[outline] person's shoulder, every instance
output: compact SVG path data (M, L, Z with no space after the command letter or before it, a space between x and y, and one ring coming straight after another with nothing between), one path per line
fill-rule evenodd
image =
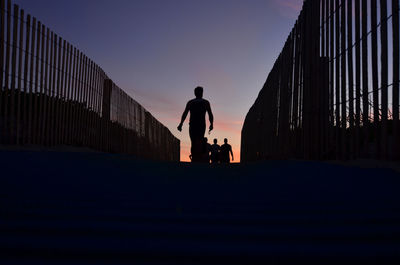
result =
M187 104L188 107L191 107L196 100L197 99L192 99L188 101Z
M204 99L202 99L205 104L210 105L210 102L208 100Z

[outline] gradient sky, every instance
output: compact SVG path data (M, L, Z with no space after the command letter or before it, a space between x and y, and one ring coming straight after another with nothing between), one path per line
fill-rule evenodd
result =
M140 103L168 128L181 142L181 160L188 160L190 145L187 121L181 134L176 129L187 101L194 97L193 90L198 85L205 87L204 97L211 102L215 118L215 129L208 139L218 138L220 143L226 136L233 147L236 161L240 160L240 135L243 122L247 112L255 100L288 36L300 11L303 0L139 0L15 0L13 1L82 51L102 68L114 82Z

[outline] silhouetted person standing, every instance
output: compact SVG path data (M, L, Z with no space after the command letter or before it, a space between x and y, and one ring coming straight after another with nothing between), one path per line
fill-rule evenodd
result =
M185 120L189 112L190 112L189 132L191 140L191 144L192 162L198 162L202 160L202 147L204 139L204 135L206 130L206 122L205 115L207 111L210 123L209 131L211 132L213 129L213 116L210 105L209 101L203 99L203 87L196 87L194 92L196 97L195 99L190 100L187 104L181 119L181 123L179 125L177 129L182 132L182 127Z
M216 164L219 162L219 158L220 146L216 143L218 143L218 140L216 139L214 139L214 143L211 147L211 162L212 164Z
M225 137L224 142L225 143L221 146L220 151L220 157L221 163L230 163L230 153L232 157L232 161L234 161L234 158L231 145L228 144L228 141Z
M203 148L202 153L202 162L206 163L210 163L210 156L211 148L211 144L208 143L208 138L205 137L204 140Z

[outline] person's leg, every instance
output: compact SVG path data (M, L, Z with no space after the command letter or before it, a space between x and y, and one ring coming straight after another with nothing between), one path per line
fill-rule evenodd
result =
M203 151L202 153L203 148L202 147L203 143L202 143L204 140L198 137L195 137L193 141L192 146L193 161L196 162L200 162L202 161Z
M191 144L190 151L192 155L192 162L199 162L199 141L198 130L196 127L192 126L190 126L189 129L189 133Z
M225 156L227 155L225 153L222 158L221 163L225 163L223 164L229 163L229 157Z
M189 132L191 140L192 148L191 146L191 151L193 158L192 162L198 162L202 161L202 149L204 140L205 126L195 126L191 125L189 128Z
M206 129L205 125L203 126L199 126L198 130L199 148L200 155L200 159L202 163L206 163L208 158L207 148L207 144L204 142L205 130Z
M191 126L189 126L189 134L191 141L191 151L192 159L191 159L193 162L193 153L194 153L193 151L195 135L194 136L193 127Z

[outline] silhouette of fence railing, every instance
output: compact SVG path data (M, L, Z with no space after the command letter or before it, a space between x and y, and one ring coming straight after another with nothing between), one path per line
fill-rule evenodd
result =
M272 158L328 159L351 159L362 158L385 159L400 159L399 83L399 0L306 0L298 18L256 101L247 115L242 131L242 161L248 161Z
M133 154L144 158L180 161L180 142L169 131L138 103L113 83L101 68L80 51L48 28L35 18L25 14L17 5L11 5L11 1L0 0L0 142L4 145L36 145L57 146L66 145L87 147L102 151Z

